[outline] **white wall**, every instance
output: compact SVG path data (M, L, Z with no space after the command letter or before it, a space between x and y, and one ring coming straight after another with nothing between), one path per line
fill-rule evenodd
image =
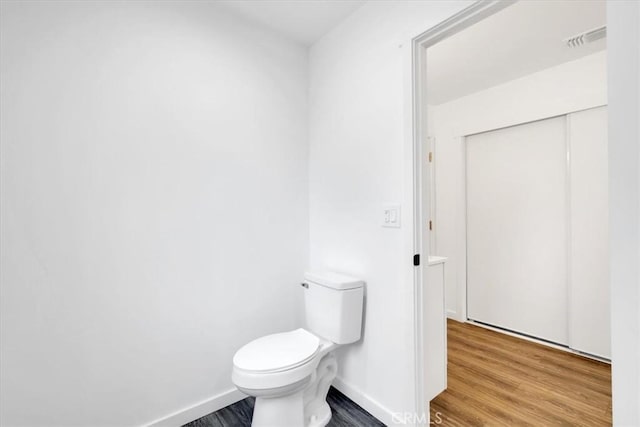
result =
M191 416L210 411L239 395L225 393L220 400L208 400L233 389L230 377L232 355L237 348L257 336L294 327L292 299L308 260L307 135L307 55L304 49L223 13L211 2L2 2L1 266L2 425L122 426L143 424L204 401Z
M612 333L613 418L616 426L640 426L640 242L640 175L638 171L640 167L640 79L640 4L636 2L607 2L609 88L609 159L610 181L609 187L610 217Z
M461 321L466 320L466 303L464 291L466 287L466 260L464 154L463 136L603 105L607 103L606 68L606 53L604 51L545 70L442 104L429 107L429 133L435 137L436 203L435 231L436 235L436 255L449 257L446 267L446 298L448 315Z
M413 350L414 342L411 208L411 128L406 126L411 115L406 102L410 98L409 59L410 39L472 3L443 1L425 2L395 1L374 1L366 4L310 49L310 259L313 267L336 269L364 279L367 284L366 314L363 341L345 349L340 361L340 370L337 385L368 410L385 422L392 423L391 412L413 411L415 378ZM386 204L403 204L402 229L381 228L382 207Z

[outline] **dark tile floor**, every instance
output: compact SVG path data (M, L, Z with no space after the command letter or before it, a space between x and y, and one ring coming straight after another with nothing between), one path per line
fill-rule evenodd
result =
M327 399L333 414L328 426L333 427L368 427L385 426L383 424L336 389L331 387L328 394ZM254 403L254 398L250 397L201 418L185 425L184 427L250 427Z

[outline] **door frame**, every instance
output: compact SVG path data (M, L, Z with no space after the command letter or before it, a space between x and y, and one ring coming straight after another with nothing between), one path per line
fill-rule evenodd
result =
M640 107L638 103L638 74L640 53L636 51L639 32L640 8L636 3L610 2L607 6L607 18L609 138L609 194L611 317L612 345L612 383L614 424L636 424L640 417L637 403L640 396L640 382L638 358L640 346L637 333L640 328L637 310L640 292L638 286L640 276L637 256L640 245L638 215L639 210L638 157L638 139L640 135L636 120ZM405 177L407 193L404 199L408 208L403 215L412 228L406 232L406 253L428 255L425 236L426 232L422 219L423 205L428 203L422 196L422 172L421 151L426 132L425 76L424 71L427 47L493 14L515 2L510 0L504 2L481 0L441 23L412 39L405 56L405 98L406 116L405 163L407 170ZM425 407L422 379L424 346L422 336L422 292L424 263L418 267L407 268L407 279L413 278L413 335L415 376L415 408L423 412Z
M425 191L429 186L429 171L428 160L425 155L428 151L426 72L427 48L452 35L463 30L513 4L517 0L480 0L440 23L415 37L411 41L410 63L411 77L410 103L412 112L411 121L411 160L413 199L413 228L412 232L413 252L422 259L413 269L413 277L415 365L415 405L417 414L427 414L422 418L428 425L429 403L424 401L425 394L424 373L425 348L424 335L425 326L423 320L425 309L423 302L423 288L427 285L425 270L429 254L430 231L427 224L430 211L430 202Z

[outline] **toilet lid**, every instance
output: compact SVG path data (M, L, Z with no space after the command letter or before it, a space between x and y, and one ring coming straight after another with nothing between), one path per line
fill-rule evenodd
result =
M313 358L317 352L320 342L319 338L304 329L298 329L293 331L268 335L250 342L237 351L233 359L234 365L241 369L251 371L279 371L289 369L303 364Z

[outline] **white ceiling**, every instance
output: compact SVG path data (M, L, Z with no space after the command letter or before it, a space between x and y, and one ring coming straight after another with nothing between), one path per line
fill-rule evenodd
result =
M606 24L606 7L604 1L592 0L523 0L429 48L427 52L428 103L435 105L491 87L605 49L607 40L600 40L594 43L571 49L564 44L563 39Z
M286 37L307 46L312 44L342 21L350 14L366 2L365 0L218 0L216 3L229 9L251 21L267 27L280 33Z

